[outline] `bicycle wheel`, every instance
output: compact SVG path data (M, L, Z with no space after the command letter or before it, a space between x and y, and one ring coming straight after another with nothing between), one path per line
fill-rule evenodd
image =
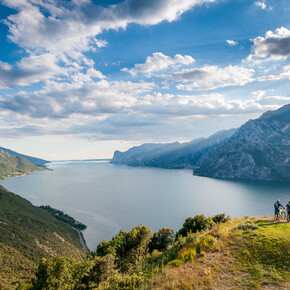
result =
M286 213L284 212L282 212L280 218L283 220L287 219L286 218Z

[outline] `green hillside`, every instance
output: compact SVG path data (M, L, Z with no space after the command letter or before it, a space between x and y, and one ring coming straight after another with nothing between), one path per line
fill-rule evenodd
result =
M28 201L0 186L0 286L10 289L13 289L19 282L32 278L39 262L43 257L48 258L60 255L81 260L86 256L82 249L77 232L69 225L58 220L46 211L33 205Z
M18 176L32 172L41 171L46 170L42 167L40 167L33 165L30 161L25 158L21 156L15 156L1 149L0 150L0 179L5 179L5 178L14 176Z
M111 240L101 242L93 255L82 261L59 257L42 260L36 273L36 278L22 285L21 289L136 289L276 289L289 289L290 283L289 271L290 263L290 224L286 222L280 223L274 222L269 218L250 218L250 217L230 219L223 214L207 218L203 215L199 215L186 219L181 229L174 235L172 229L164 228L153 234L150 229L145 226L136 226L130 232L122 231Z

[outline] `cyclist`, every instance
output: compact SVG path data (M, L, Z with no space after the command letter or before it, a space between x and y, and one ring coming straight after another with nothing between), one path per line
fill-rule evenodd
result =
M280 200L276 200L278 201L274 204L275 213L275 217L276 219L280 218L278 217L280 210L280 208L283 208L284 209L283 205L280 203Z
M286 204L287 214L288 221L290 221L290 200L289 200L287 206Z

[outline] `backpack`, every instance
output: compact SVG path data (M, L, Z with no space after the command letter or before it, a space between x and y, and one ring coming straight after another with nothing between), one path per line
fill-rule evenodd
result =
M274 206L274 207L277 211L279 208L278 203L275 203Z

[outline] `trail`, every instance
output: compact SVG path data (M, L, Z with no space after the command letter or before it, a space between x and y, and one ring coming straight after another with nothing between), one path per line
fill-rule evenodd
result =
M79 236L80 241L82 245L83 249L86 253L89 253L90 252L87 246L82 234L81 233L79 229L76 229L77 232Z

